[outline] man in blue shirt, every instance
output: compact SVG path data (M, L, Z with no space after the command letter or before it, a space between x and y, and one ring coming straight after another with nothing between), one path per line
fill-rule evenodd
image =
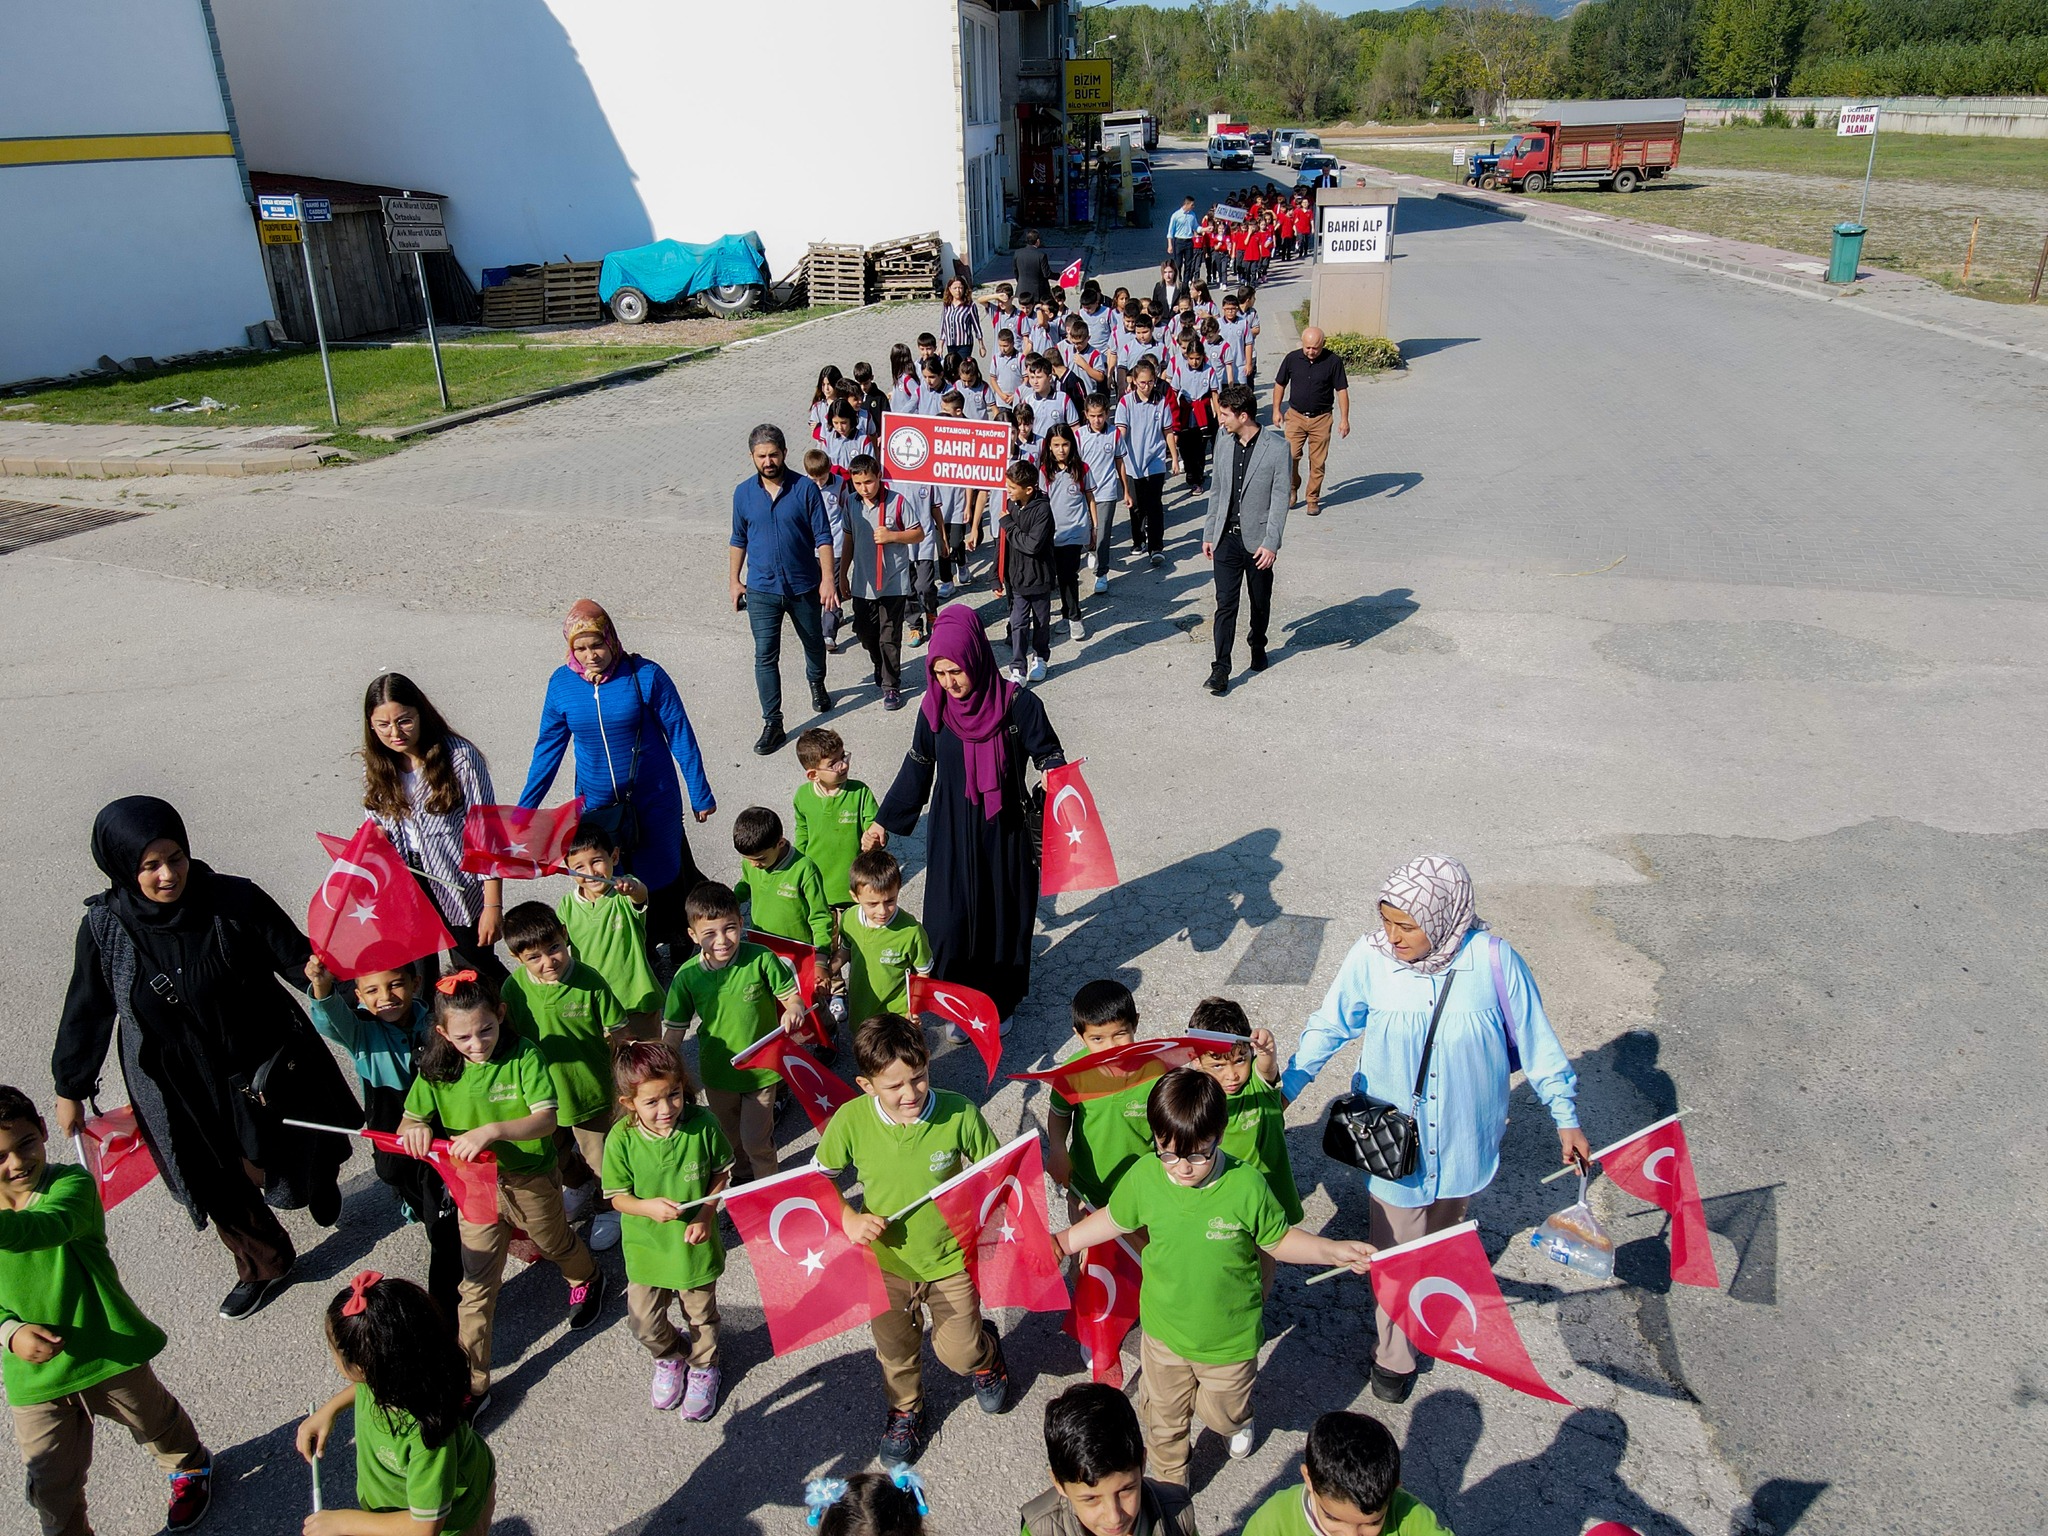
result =
M1194 257L1194 239L1199 223L1195 211L1195 200L1193 196L1185 196L1179 210L1170 216L1167 228L1167 250L1181 281L1185 283L1189 281Z
M779 670L782 617L787 614L803 646L813 708L822 715L832 707L825 685L826 659L821 613L839 606L835 552L829 517L821 494L810 478L787 470L785 436L777 426L762 423L750 433L749 446L757 473L735 487L730 545L730 583L734 607L747 611L755 642L755 675L765 726L753 749L758 755L771 755L785 743Z

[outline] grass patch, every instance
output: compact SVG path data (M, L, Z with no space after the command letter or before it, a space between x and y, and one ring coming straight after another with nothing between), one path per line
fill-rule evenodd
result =
M580 345L612 347L650 346L645 338L650 329L664 330L678 324L703 330L704 340L684 344L715 344L764 336L818 318L845 312L851 305L815 305L797 309L750 314L730 321L695 314L668 321L656 321L653 326L626 326L608 322L565 330L536 332L468 330L455 342L444 341L444 345L503 347ZM417 333L417 339L424 340L424 331ZM682 347L667 347L670 352Z
M1880 131L1876 148L1875 184L1890 178L1963 186L2010 188L2048 193L2048 145L2037 139L1898 134ZM1870 153L1869 140L1840 138L1832 129L1723 129L1687 130L1681 147L1681 165L1813 175L1861 181Z

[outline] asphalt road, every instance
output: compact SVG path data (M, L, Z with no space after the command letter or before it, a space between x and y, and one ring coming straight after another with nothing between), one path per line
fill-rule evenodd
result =
M1065 996L1100 974L1133 984L1151 1028L1226 990L1289 1043L1369 915L1382 872L1424 847L1467 859L1487 918L1528 953L1582 1076L1581 1107L1596 1144L1682 1104L1710 1206L1722 1292L1668 1291L1657 1219L1606 1193L1627 1284L1587 1290L1528 1251L1526 1231L1569 1196L1536 1183L1556 1143L1520 1098L1501 1177L1475 1208L1524 1336L1569 1413L1442 1366L1390 1420L1405 1441L1407 1482L1462 1532L1576 1536L1598 1518L1650 1533L2039 1531L2044 1399L2038 1122L2042 810L2048 367L1455 208L1401 205L1393 311L1409 374L1353 387L1355 433L1335 448L1326 515L1292 522L1280 563L1275 666L1218 701L1206 695L1208 576L1178 494L1165 570L1120 569L1080 645L1060 638L1043 697L1113 830L1123 887L1046 903L1037 985L1008 1049L1021 1065L1061 1043ZM324 862L311 835L358 819L357 700L379 667L410 671L516 786L567 602L588 592L678 678L707 753L722 815L690 835L707 869L724 869L730 816L748 803L787 804L794 762L756 760L747 634L722 603L726 507L755 420L800 421L819 364L873 359L936 316L883 310L835 319L640 383L462 431L374 464L256 484L11 484L10 495L151 508L155 516L0 559L0 771L1 982L14 1002L0 1072L43 1098L94 810L117 793L162 792L184 809L200 855L299 907ZM881 1419L875 1370L858 1336L772 1360L740 1261L726 1286L728 1405L708 1427L655 1416L624 1318L572 1339L548 1270L513 1275L500 1318L501 1533L793 1530L804 1476L862 1465ZM213 1317L229 1266L155 1191L116 1212L114 1248L134 1291L173 1336L161 1365L217 1451L226 1529L291 1532L307 1506L290 1428L331 1383L316 1314L356 1266L417 1273L425 1257L358 1166L342 1228L324 1239L296 1215L306 1280L245 1326ZM1308 1291L1290 1274L1277 1287L1258 1399L1263 1444L1242 1464L1205 1439L1194 1463L1203 1527L1226 1532L1292 1473L1313 1414L1363 1398L1364 1313L1349 1281ZM941 1435L926 1459L939 1529L991 1529L1043 1484L1037 1413L1080 1366L1050 1318L1005 1319L1024 1402L989 1421L933 1366ZM103 1530L152 1530L163 1484L120 1433L106 1433L91 1487ZM885 782L908 737L847 656L832 673L858 774ZM1360 1198L1314 1151L1330 1073L1289 1116L1311 1223L1356 1232ZM1164 217L1110 242L1107 269L1149 289ZM1269 373L1303 289L1287 271L1261 301ZM986 1098L999 1133L1037 1121L1043 1105L1012 1083ZM1165 156L1160 201L1235 184ZM941 1082L983 1092L956 1056Z

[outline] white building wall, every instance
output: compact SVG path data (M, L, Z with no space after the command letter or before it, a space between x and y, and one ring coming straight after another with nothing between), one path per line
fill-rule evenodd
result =
M272 318L272 306L237 165L223 144L200 158L147 158L163 146L142 139L96 148L111 157L85 163L31 163L71 148L55 141L121 135L226 135L227 118L198 0L65 0L60 4L10 4L0 28L0 224L0 384L94 367L98 356L168 356L247 344L246 327Z
M252 169L415 187L445 194L454 251L470 272L518 262L587 259L663 237L695 242L757 229L777 278L794 267L811 241L863 242L934 230L954 249L966 240L957 66L959 0L891 0L867 7L842 0L753 0L737 8L654 0L213 0L247 157Z

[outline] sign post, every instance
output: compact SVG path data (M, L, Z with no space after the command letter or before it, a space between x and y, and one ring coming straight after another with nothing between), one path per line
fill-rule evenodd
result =
M1310 321L1327 333L1355 332L1368 337L1389 335L1392 243L1399 195L1391 189L1367 187L1322 188L1316 199L1318 239L1311 276Z
M1872 176L1881 109L1877 104L1843 107L1838 116L1838 136L1850 137L1865 136L1871 140L1866 170L1866 177L1857 218L1857 224L1864 224Z
M408 192L398 198L381 198L389 251L412 253L421 294L442 409L451 407L423 263L423 253L448 251L442 203L440 198L415 198Z
M288 225L292 232L290 237L274 237L267 228L263 233L263 243L299 243L301 248L332 424L338 429L340 423L316 281L310 254L310 243L304 239L303 225L308 215L298 194L258 196L259 217L267 225ZM321 213L330 218L327 200L313 200L319 203Z
M1107 114L1113 110L1113 62L1106 58L1084 58L1065 60L1064 95L1065 112L1070 116Z

